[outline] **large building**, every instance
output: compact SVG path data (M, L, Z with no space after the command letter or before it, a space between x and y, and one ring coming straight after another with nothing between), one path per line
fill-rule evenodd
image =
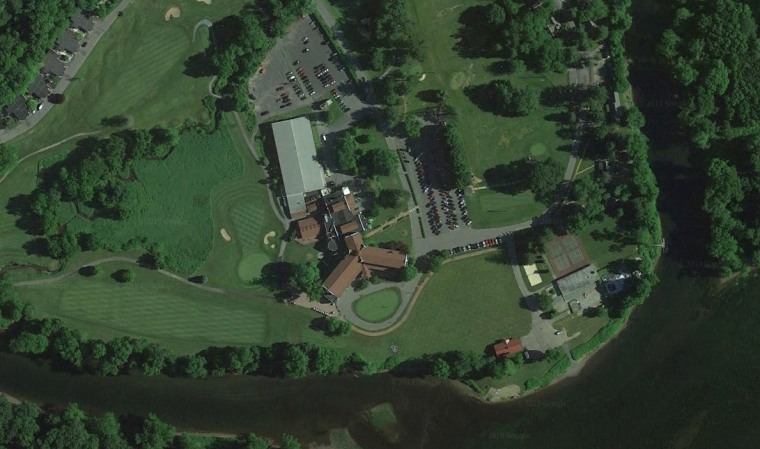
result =
M310 123L308 119L302 117L294 119L278 122L272 124L272 129L280 166L288 212L291 218L301 218L306 216L307 212L305 194L323 189L326 185L322 167L317 160L314 140Z
M349 251L324 282L323 286L329 298L333 300L339 298L351 284L360 274L367 279L371 278L373 271L382 271L390 269L402 269L408 264L408 255L398 251L374 247L369 247L364 244L361 234L354 233L345 237L345 244Z

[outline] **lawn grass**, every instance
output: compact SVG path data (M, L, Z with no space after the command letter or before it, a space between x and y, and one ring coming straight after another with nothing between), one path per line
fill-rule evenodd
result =
M539 89L567 84L567 75L554 73L538 74L528 72L522 75L494 76L489 71L488 66L500 60L495 58L464 58L455 50L457 30L462 26L458 23L461 12L473 6L487 4L487 2L471 0L411 0L411 19L416 22L416 30L424 42L422 68L414 67L412 71L423 71L426 75L425 80L416 83L411 94L406 97L410 112L421 111L434 105L419 98L420 92L433 89L441 89L445 91L458 114L454 121L462 135L471 169L476 178L483 180L485 171L499 164L504 164L530 156L538 160L553 159L563 167L567 165L569 154L560 148L571 143L558 135L559 125L545 117L561 110L556 108L540 107L526 117L510 118L499 116L483 111L468 98L464 91L467 86L485 84L496 78L508 79L518 88L529 86ZM482 205L471 208L474 225L483 228L518 223L539 214L546 207L532 204L534 200L530 194L509 195L483 191ZM491 208L505 212L488 212Z
M466 202L470 216L473 222L472 226L477 229L491 228L511 224L520 223L533 218L546 210L546 206L535 201L532 191L527 191L514 195L510 195L489 189L482 189L466 196Z
M352 307L357 316L366 321L374 323L378 323L388 319L396 312L401 303L401 298L400 291L396 288L387 288L362 297L353 303Z
M580 344L588 340L596 334L610 319L606 317L589 317L571 314L568 313L566 316L558 319L553 323L553 327L558 330L566 330L567 336L572 337L567 343L568 348L572 350ZM573 337L576 333L581 332L579 336Z
M211 193L211 206L213 218L213 242L211 251L206 261L197 272L207 274L212 284L228 288L252 288L250 281L259 276L263 265L275 261L279 251L279 245L285 230L272 209L263 172L257 165L245 143L241 130L230 116L225 116L223 122L223 130L231 139L232 147L243 161L243 170L232 180L216 187ZM220 232L224 228L233 240L228 242L223 239ZM270 236L268 245L264 244L265 235L274 231L274 236Z
M102 265L102 273L90 279L76 274L54 284L18 288L21 297L34 305L42 316L54 316L62 319L69 325L93 337L108 338L125 335L145 338L162 344L179 353L193 352L212 345L225 345L268 344L278 341L298 341L303 332L316 332L308 329L308 322L315 317L311 311L296 307L286 307L271 300L228 296L203 291L169 279L155 271L117 263ZM121 285L109 276L120 268L129 268L136 272L135 282Z
M410 216L406 216L393 225L389 226L382 231L369 238L365 239L367 243L375 246L385 242L402 242L407 245L408 251L406 252L413 255L413 242Z
M605 215L604 219L589 226L581 232L577 234L585 248L588 255L591 261L596 264L600 272L606 272L605 268L612 262L619 259L627 259L637 256L636 245L620 245L609 238L617 234L615 221L610 217Z
M230 0L207 5L201 2L182 2L181 17L165 21L164 14L168 7L176 2L169 0L157 0L149 2L136 2L128 6L94 48L87 60L65 92L66 100L62 105L54 106L40 123L9 143L23 155L77 133L105 129L100 123L104 117L122 115L129 118L131 126L145 128L160 124L168 126L178 125L188 118L203 121L208 119L206 111L201 103L202 98L208 95L209 77L195 77L185 74L185 62L189 57L205 50L209 42L209 33L207 27L199 27L193 43L193 29L200 19L216 20L239 11L246 2L242 0Z
M171 268L186 274L194 272L206 259L210 251L214 232L210 208L210 194L215 187L241 175L243 168L242 161L232 144L229 134L220 131L210 136L194 133L183 133L175 150L165 160L141 160L134 166L138 181L145 190L145 200L142 205L142 210L123 220L119 221L97 218L91 221L79 217L71 221L68 227L75 232L94 232L122 245L134 239L144 238L149 243L161 243L175 260Z
M310 245L305 245L295 242L290 242L286 245L283 257L283 261L291 263L303 263L309 261L316 261L319 252Z

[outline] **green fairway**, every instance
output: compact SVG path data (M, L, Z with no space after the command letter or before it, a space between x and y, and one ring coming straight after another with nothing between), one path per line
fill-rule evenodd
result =
M137 163L135 169L137 181L145 188L146 198L141 211L124 220L119 221L97 218L93 220L77 218L68 224L73 232L94 232L123 245L135 239L144 238L148 244L159 243L173 256L172 268L184 273L192 273L204 262L211 248L213 229L210 208L210 192L218 185L240 175L243 169L242 162L226 132L219 132L211 136L189 133L183 134L176 149L165 160L144 160Z
M559 124L546 118L550 114L557 113L561 109L540 107L526 117L508 118L483 111L468 98L464 91L465 87L487 83L496 78L509 79L516 88L530 86L538 89L567 84L567 75L554 73L540 74L529 72L521 75L493 76L487 67L500 59L492 58L464 58L454 49L457 43L456 32L460 27L459 18L463 11L473 6L488 4L482 1L428 0L411 0L411 16L419 36L424 40L423 49L425 57L422 70L426 75L425 79L417 83L407 99L410 112L421 111L434 105L421 99L419 93L434 89L444 89L457 112L456 123L464 141L470 166L476 178L475 185L482 186L486 169L527 157L541 160L552 158L564 168L570 156L563 147L571 142L558 136ZM518 223L541 212L546 207L539 205L531 206L532 195L525 193L513 195L479 191L477 196L486 195L488 199L479 199L483 204L472 209L472 218L475 226L483 228Z
M489 228L524 222L533 218L542 213L547 208L543 204L536 202L532 192L525 191L515 195L510 195L489 189L483 189L467 196L466 202L474 228Z
M308 323L314 313L298 307L286 307L271 300L252 298L240 298L205 292L170 279L154 271L120 264L105 264L101 274L91 279L75 274L63 281L48 286L18 287L22 298L34 304L42 315L59 317L73 327L95 337L107 338L125 335L144 338L161 343L178 352L193 352L212 345L270 344L277 341L298 340L302 332L315 332L308 329ZM135 282L126 284L117 283L110 276L116 269L130 267L136 274Z
M357 316L366 321L376 323L389 319L396 311L401 303L401 298L400 291L395 288L390 288L381 290L362 297L352 304L353 309Z
M181 17L166 21L164 15L167 9L176 2L169 0L137 1L128 6L94 48L85 63L65 92L66 100L62 105L54 106L40 123L10 143L23 155L80 132L105 129L100 123L103 118L119 115L127 116L134 127L151 127L157 124L178 125L188 118L205 121L208 116L200 101L208 94L209 77L195 77L185 74L185 62L189 57L205 50L209 42L209 31L201 25L193 37L194 26L201 19L217 20L227 15L235 13L247 2L240 0L228 0L210 5L195 1L181 2Z
M213 284L231 288L241 288L250 287L249 282L259 276L262 266L276 260L281 239L284 231L282 223L278 220L270 204L267 186L262 183L264 175L253 159L245 143L240 130L231 116L225 116L223 132L230 136L234 147L243 162L243 172L232 180L215 188L211 196L211 207L214 221L213 226L213 245L206 262L197 272L207 274ZM226 241L221 234L222 228L227 232L232 241Z

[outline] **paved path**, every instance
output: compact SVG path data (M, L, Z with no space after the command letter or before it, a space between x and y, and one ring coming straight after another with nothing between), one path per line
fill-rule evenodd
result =
M70 83L74 80L77 73L87 59L98 42L117 18L119 10L120 12L134 0L122 0L120 4L114 8L114 10L102 20L95 20L93 29L88 33L86 39L87 47L79 49L67 66L64 75L61 79L56 87L50 92L54 94L63 93ZM56 106L43 99L41 103L45 105L42 110L33 114L30 114L28 118L20 122L15 128L8 130L0 130L0 144L9 141L29 130L42 120L51 109Z

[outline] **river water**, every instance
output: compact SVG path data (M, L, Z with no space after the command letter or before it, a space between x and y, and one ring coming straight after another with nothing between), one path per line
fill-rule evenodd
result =
M52 372L47 366L10 354L0 354L0 391L38 403L60 405L74 401L93 414L107 411L144 415L152 411L181 429L225 433L255 432L272 438L286 431L306 441L324 442L330 429L347 428L364 449L395 447L421 448L612 447L662 447L676 445L707 447L734 437L728 447L742 447L759 435L743 430L741 440L730 430L751 417L758 417L756 390L743 379L744 370L722 372L720 379L710 363L728 352L719 338L706 338L719 330L727 341L732 338L729 317L747 318L759 307L743 310L741 316L715 312L707 306L716 296L716 282L695 275L706 271L692 238L704 235L694 213L699 201L690 191L698 180L690 173L688 154L677 148L678 136L672 133L672 106L663 74L646 59L652 54L656 33L664 11L655 0L636 2L636 21L627 41L637 70L631 74L638 101L648 120L647 133L652 140L652 161L661 190L660 208L671 252L663 257L657 271L661 281L647 302L634 313L627 328L588 362L579 376L512 403L494 405L483 403L459 384L431 379L398 379L385 375L360 378L337 376L287 380L240 376L199 380L133 376L107 378ZM402 440L394 446L371 431L362 418L363 411L383 402L392 403L400 421ZM733 293L737 298L752 297L760 282L754 279ZM749 345L753 337L750 333L737 340Z

